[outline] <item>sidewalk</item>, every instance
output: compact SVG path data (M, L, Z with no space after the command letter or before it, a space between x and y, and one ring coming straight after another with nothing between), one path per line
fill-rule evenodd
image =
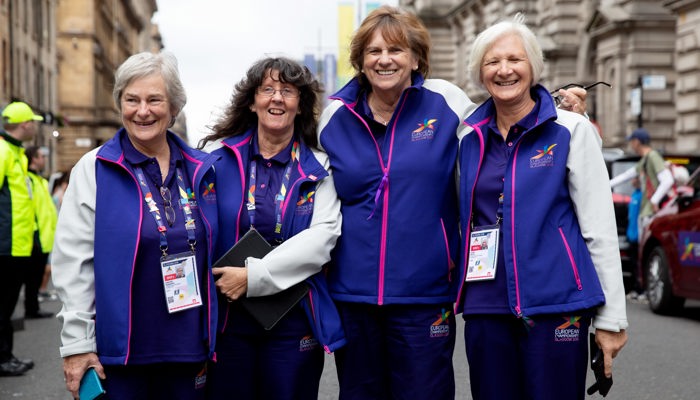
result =
M55 317L42 319L24 319L24 329L15 331L13 351L18 358L31 358L36 366L21 377L0 377L0 399L63 400L73 399L65 389L62 368L62 360L59 355L60 330L58 321ZM60 309L60 304L58 300L40 302L41 310L57 313ZM23 295L21 295L15 311L15 318L20 318L24 315L23 300Z

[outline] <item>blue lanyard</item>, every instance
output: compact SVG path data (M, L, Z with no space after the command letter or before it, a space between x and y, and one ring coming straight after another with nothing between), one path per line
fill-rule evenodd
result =
M280 241L281 239L282 215L284 202L286 198L292 170L294 166L299 160L299 144L297 140L292 144L291 155L291 159L285 168L279 193L275 197L275 233ZM255 212L256 208L255 203L256 176L257 166L257 161L253 158L250 163L249 187L247 193L247 197L248 201L246 205L248 212L251 229L255 227Z
M157 228L160 234L160 248L164 257L167 256L167 251L168 247L167 240L167 228L163 222L160 211L146 182L145 176L141 167L135 167L134 170L137 176L140 185L144 194L144 200L157 225ZM185 221L185 226L190 247L193 253L195 252L196 239L195 234L196 227L189 203L182 173L180 168L176 168L178 190L180 199L180 203Z

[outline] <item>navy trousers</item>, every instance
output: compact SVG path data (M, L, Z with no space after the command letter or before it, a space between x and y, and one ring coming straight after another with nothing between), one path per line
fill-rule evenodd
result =
M266 331L243 310L232 303L226 329L217 335L216 352L216 362L210 363L207 399L235 400L314 400L318 398L319 385L324 365L324 353L322 348L313 336L308 320L300 305L291 310L272 330Z
M405 399L418 400L425 399L454 400L455 392L454 372L452 361L455 342L455 321L451 303L414 305L375 305L338 302L338 306L346 335L347 345L335 352L335 356L340 388L340 400L370 400Z
M469 369L471 392L474 400L527 400L584 399L588 356L588 338L587 334L591 319L585 312L577 316L565 315L549 315L532 317L530 325L513 315L465 315L465 342Z
M205 388L207 377L206 362L196 363L163 363L140 365L104 365L106 379L103 384L109 400L205 400Z

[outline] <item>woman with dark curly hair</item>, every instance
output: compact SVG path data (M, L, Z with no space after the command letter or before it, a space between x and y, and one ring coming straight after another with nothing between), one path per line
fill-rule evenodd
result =
M340 204L336 194L326 154L318 150L316 135L320 85L308 69L287 58L265 58L255 63L236 86L229 106L202 145L221 158L216 162L220 233L214 251L215 256L221 256L248 230L255 229L275 248L263 258L248 257L243 265L214 268L219 292L219 323L217 361L211 365L209 379L210 398L265 399L316 399L324 360L323 350L331 352L345 343L337 312L327 291L322 267L330 260L330 254L340 233ZM309 285L309 294L268 331L255 321L236 300L242 297L258 297L276 294L303 281Z

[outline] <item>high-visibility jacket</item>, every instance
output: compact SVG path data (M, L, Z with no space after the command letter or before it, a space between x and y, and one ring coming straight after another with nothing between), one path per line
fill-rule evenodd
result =
M6 256L27 257L31 255L33 244L33 236L35 225L35 216L32 201L31 184L29 180L27 166L27 159L22 143L0 130L0 255Z
M42 254L51 252L53 246L54 236L57 220L57 210L54 202L48 188L48 181L44 178L33 171L29 170L29 175L32 185L33 201L36 219L36 227L39 231L39 237L42 250Z

